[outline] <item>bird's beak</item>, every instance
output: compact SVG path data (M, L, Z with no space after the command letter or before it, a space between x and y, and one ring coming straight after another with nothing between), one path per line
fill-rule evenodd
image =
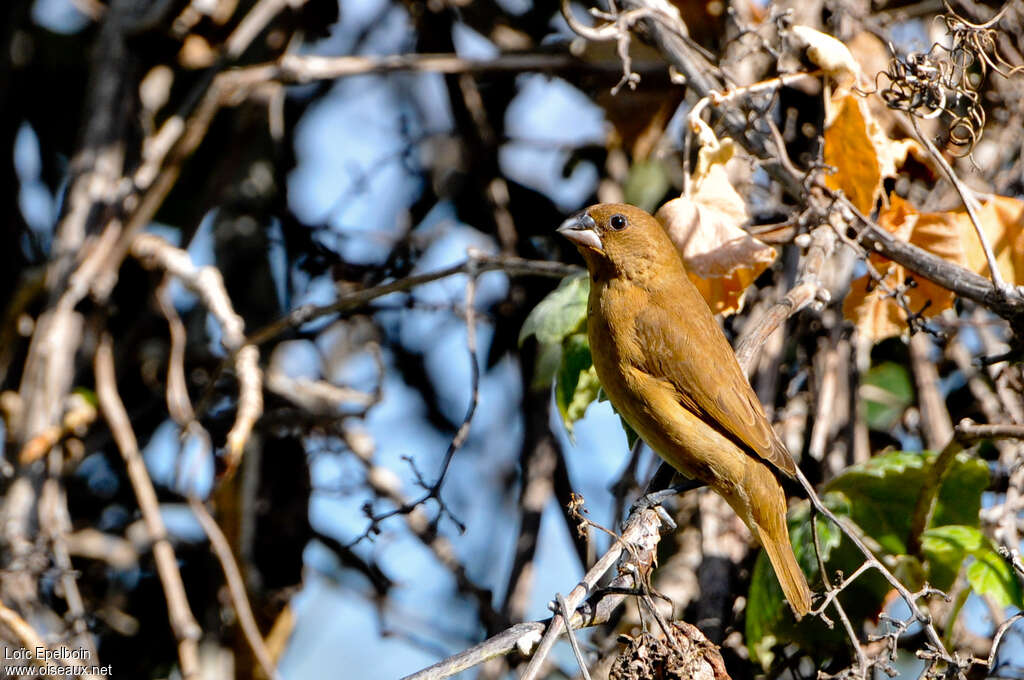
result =
M596 222L586 211L582 211L566 219L558 228L557 231L580 247L587 247L603 253L603 245L596 229Z

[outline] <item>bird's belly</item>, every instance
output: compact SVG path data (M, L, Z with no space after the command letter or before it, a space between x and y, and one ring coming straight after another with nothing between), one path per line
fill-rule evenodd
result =
M747 465L756 462L730 439L683 406L668 383L645 374L618 360L615 352L594 351L595 368L603 387L614 407L649 446L676 469L689 477L705 482L727 497L733 494L736 487L742 484Z
M724 495L731 495L732 490L742 482L747 464L754 461L731 440L674 401L662 409L646 400L639 408L629 408L632 412L626 418L645 442L657 453L679 471L690 477L707 483Z

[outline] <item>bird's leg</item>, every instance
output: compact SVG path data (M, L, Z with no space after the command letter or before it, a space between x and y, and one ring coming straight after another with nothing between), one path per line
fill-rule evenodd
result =
M691 490L705 486L704 482L687 478L680 474L673 467L663 463L656 472L648 486L645 494L634 503L633 509L653 508L660 505L669 498L677 494L681 494ZM673 485L665 487L666 483Z

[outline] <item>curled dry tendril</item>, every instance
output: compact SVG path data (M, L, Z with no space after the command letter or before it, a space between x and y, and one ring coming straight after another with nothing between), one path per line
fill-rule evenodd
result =
M987 120L979 92L990 70L1006 78L1024 70L1024 66L1013 66L1003 57L998 48L999 29L994 27L1006 12L1006 7L984 24L974 24L961 17L946 4L947 13L940 16L951 39L949 47L935 43L926 53L913 52L903 56L897 54L890 43L890 51L894 53L887 69L875 78L884 77L890 82L887 87L880 89L879 94L890 108L902 110L920 119L932 119L944 114L949 118L949 143L962 151L961 155L969 155L981 138Z

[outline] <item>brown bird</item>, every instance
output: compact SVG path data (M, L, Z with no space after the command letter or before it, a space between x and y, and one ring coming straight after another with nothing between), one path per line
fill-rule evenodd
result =
M793 459L770 425L729 344L699 292L687 277L680 255L659 222L644 210L625 204L599 204L568 218L557 230L578 246L592 278L588 306L588 336L594 364L603 389L616 409L650 447L681 473L704 482L727 501L764 547L791 608L798 619L810 611L811 593L791 547L786 521L786 497L775 473L794 477L796 470Z

